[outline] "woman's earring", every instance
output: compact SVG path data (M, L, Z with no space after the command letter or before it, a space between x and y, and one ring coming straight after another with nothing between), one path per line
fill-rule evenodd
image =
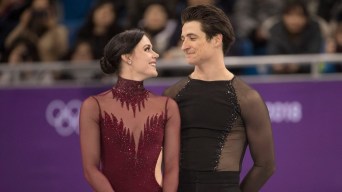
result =
M128 60L128 64L131 65L132 64L131 60Z

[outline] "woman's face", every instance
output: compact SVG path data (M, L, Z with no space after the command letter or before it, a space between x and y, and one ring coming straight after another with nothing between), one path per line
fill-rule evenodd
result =
M129 57L129 62L132 64L129 64L130 70L132 72L132 76L137 80L143 80L148 78L155 77L159 74L158 73L156 69L157 59L160 55L153 51L152 46L152 45L149 39L144 35L140 42L138 43L133 52Z

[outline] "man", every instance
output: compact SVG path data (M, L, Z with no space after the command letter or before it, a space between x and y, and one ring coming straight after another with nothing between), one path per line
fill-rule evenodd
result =
M164 94L174 98L178 104L181 114L181 152L179 192L222 192L259 191L275 170L273 139L270 120L266 106L257 91L253 89L227 69L224 63L224 55L229 49L234 40L234 35L231 23L223 11L211 5L199 5L186 8L182 13L182 47L188 63L194 66L194 71L188 76L166 90ZM243 157L247 146L249 147L254 164L240 184L239 179Z

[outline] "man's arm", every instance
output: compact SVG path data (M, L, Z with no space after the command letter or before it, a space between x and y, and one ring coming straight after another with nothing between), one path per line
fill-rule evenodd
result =
M247 138L252 159L254 163L253 166L243 180L241 184L241 190L243 191L250 192L259 191L271 176L275 170L275 162L274 147L272 131L271 124L268 111L266 106L264 102L258 93L254 90L250 90L245 98L244 104L242 111L243 118L245 122L246 128Z

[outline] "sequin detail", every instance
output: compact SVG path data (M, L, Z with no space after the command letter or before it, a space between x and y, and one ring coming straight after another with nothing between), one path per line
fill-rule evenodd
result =
M181 168L192 169L197 168L200 170L206 169L207 170L218 171L219 166L222 155L222 152L227 141L228 136L240 116L240 106L239 106L235 89L233 85L234 79L225 81L206 81L188 78L175 86L178 91L175 95L175 99L180 107L180 113L184 112L193 114L192 116L188 115L181 116L188 119L183 120L182 130L186 135L187 141L183 137L182 139L180 163ZM206 111L210 111L214 113L220 112L229 113L223 117L222 115L214 122L210 121L218 117L212 116L208 121L202 120L208 117L204 115ZM203 141L208 142L208 145L203 144L202 147L207 147L205 153L189 147L193 145L197 142L201 142L199 138L203 139ZM208 88L207 90L213 90L216 97L218 98L211 98L209 93L202 92ZM211 105L205 104L206 99L210 99L210 103L216 104L217 109L210 109ZM202 160L197 160L192 158L199 155L208 155ZM206 129L211 129L216 131L208 131L210 136L205 136L203 130ZM198 121L203 123L201 124L197 124L196 115L198 115ZM218 101L222 103L222 105L217 105ZM210 126L215 124L219 126L215 127ZM194 105L198 105L203 107L194 107ZM229 107L224 110L223 106ZM208 127L203 128L203 125L207 125ZM204 110L206 106L209 110ZM191 112L191 110L197 110L195 111ZM214 139L207 139L211 137ZM197 112L202 109L203 111Z
M227 97L227 101L231 104L229 105L234 107L233 114L229 117L231 118L227 119L226 127L225 131L221 134L219 138L217 138L219 142L218 141L218 146L216 152L215 166L214 169L216 171L218 167L224 145L226 141L227 137L233 126L235 121L238 119L240 112L240 108L238 104L237 96L236 95L235 90L232 84L232 81L228 81L226 84L226 89L225 93Z
M125 127L123 120L119 120L112 114L104 113L104 117L101 121L102 136L103 138L102 149L103 153L102 158L104 162L104 174L114 183L113 186L121 187L119 186L126 186L124 191L127 190L127 181L130 180L135 182L134 186L128 186L128 188L136 186L141 187L141 189L146 189L146 187L153 187L152 191L161 192L162 190L155 180L154 171L159 154L162 149L163 135L166 118L164 114L165 113L148 116L144 125L144 129L141 131L138 143L135 142L133 135L129 128Z
M149 91L145 89L143 85L143 81L136 81L124 79L120 77L119 77L115 87L113 87L112 92L113 94L113 98L120 101L122 107L126 106L127 110L133 109L132 110L135 117L136 113L136 109L137 107L140 112L141 108L141 107L145 107L145 101L147 100L149 93Z
M175 101L178 102L179 102L179 98L181 97L183 93L189 85L191 81L189 80L191 80L189 77L183 86L175 97Z
M167 118L167 111L161 106L165 100L155 96L143 87L143 82L124 79L119 77L117 83L111 90L114 100L105 98L103 105L107 106L100 112L101 160L101 170L113 187L114 191L121 192L134 192L138 191L145 192L162 192L161 186L157 183L155 173L158 158L162 150L164 134Z
M144 152L147 146L150 146L153 141L153 139L157 138L160 133L165 125L165 117L163 114L159 115L157 114L147 118L143 131L140 132L140 134L137 151L136 150L136 144L134 140L133 134L130 129L124 126L122 119L119 121L113 114L109 115L108 113L104 112L105 116L103 120L103 128L111 131L104 135L104 139L106 142L113 143L120 145L120 152L127 154L127 157L135 164L139 164L139 159L144 159Z

